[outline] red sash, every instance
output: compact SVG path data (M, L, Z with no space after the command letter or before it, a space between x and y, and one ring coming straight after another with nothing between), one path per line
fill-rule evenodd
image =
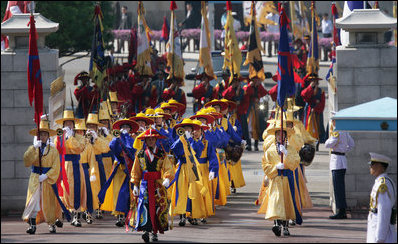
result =
M156 215L155 200L155 190L156 190L155 186L155 182L156 180L161 178L161 172L157 171L155 172L145 172L143 179L147 181L148 191L147 189L148 195L149 207L149 211L152 224L153 232L153 233L157 233L158 230L157 225Z

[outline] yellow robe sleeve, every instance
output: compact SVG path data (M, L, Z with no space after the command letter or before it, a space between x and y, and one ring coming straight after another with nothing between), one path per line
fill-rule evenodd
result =
M262 159L262 167L264 171L265 175L267 175L269 179L272 179L276 177L278 173L277 174L276 163L277 165L280 161L280 157L278 161L275 156L273 158L272 155L272 151L274 150L271 145L271 147L264 153L264 155Z
M95 154L99 154L106 153L110 151L109 144L104 138L100 137L98 137L95 142L93 146L94 146L95 150Z
M136 154L135 158L131 173L131 179L130 181L136 186L138 186L141 180L142 174L142 170L140 164L140 159ZM137 153L138 155L138 152Z
M173 166L168 156L166 155L165 155L163 160L162 169L164 179L167 178L171 181L170 182L174 179L174 171Z
M90 177L93 175L95 175L98 181L100 178L99 173L98 164L96 161L93 145L89 144L86 146L88 147L87 154L87 160L89 164L90 172Z
M300 150L304 144L304 142L300 135L298 134L293 134L289 139L289 143L297 152L300 151Z
M60 161L59 154L57 149L51 146L49 154L46 158L45 160L47 161L48 160L47 164L51 164L51 168L46 174L48 178L47 180L50 185L55 184L59 176L60 170Z
M76 135L69 138L65 141L65 144L66 154L80 154L84 151L85 145L85 139L83 136L79 135L76 134Z
M285 169L294 170L299 166L300 161L300 157L298 153L293 146L289 145L287 147L288 153L286 157L284 154L284 158L283 161Z
M38 166L39 157L39 153L37 148L33 148L35 147L33 145L28 148L28 149L24 154L24 159L25 167L29 167L33 165Z
M296 126L298 129L304 142L304 143L308 144L312 144L318 139L316 139L313 137L311 135L307 130L306 131L303 124L300 120L300 122L296 124Z

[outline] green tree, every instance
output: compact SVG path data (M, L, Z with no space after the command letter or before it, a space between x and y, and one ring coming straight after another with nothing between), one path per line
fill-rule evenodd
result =
M51 48L59 49L59 57L66 56L83 51L91 51L91 47L94 29L94 23L93 18L96 1L36 1L36 7L35 12L39 13L50 20L60 24L57 32L51 34L46 37L46 45ZM99 3L103 14L103 25L104 29L103 38L104 36L105 49L110 49L107 45L112 39L111 31L114 22L112 2L104 1ZM2 20L5 13L7 2L2 1L1 6Z

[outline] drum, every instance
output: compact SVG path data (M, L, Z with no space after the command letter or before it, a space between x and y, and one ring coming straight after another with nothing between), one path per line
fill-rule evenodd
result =
M235 165L240 159L243 153L243 147L240 145L236 145L232 146L228 145L225 150L226 158L231 165Z
M314 158L315 154L315 148L313 145L309 144L304 144L304 146L300 149L299 153L301 162L302 162L304 166L309 166L312 162Z

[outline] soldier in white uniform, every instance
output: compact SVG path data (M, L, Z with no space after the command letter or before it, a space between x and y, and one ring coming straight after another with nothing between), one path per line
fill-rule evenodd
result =
M396 200L396 187L392 180L387 176L386 170L391 160L389 157L375 153L370 153L371 159L369 163L370 167L370 174L376 177L370 196L370 208L368 217L367 236L367 243L397 243L397 234L395 230L396 214L397 216L396 207L393 212L394 204Z
M330 162L330 169L332 173L334 195L336 203L336 214L329 216L330 219L346 219L346 208L345 185L345 176L347 165L347 160L345 154L352 149L355 145L354 141L348 132L341 131L337 131L333 130L329 138L325 143L325 147L331 149ZM332 120L333 128L335 128L335 120Z

